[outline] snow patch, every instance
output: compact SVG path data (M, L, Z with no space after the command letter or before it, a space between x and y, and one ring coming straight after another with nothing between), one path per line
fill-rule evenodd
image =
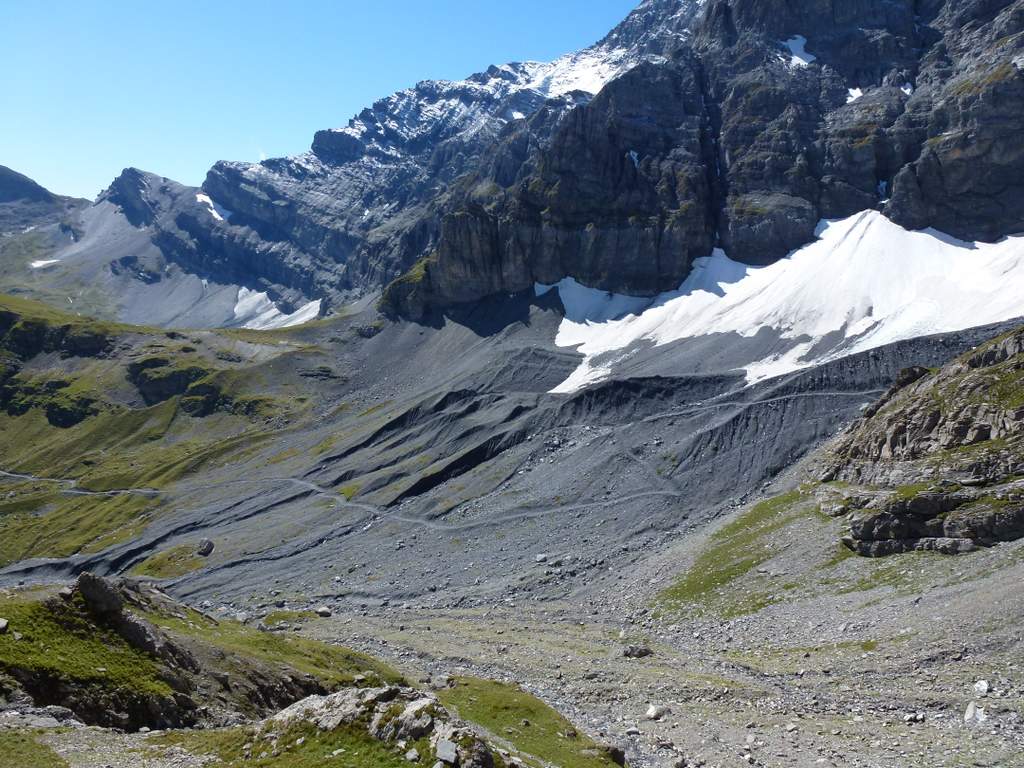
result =
M919 335L954 331L1024 316L1024 235L1012 236L991 244L960 241L935 230L909 232L875 211L866 211L842 220L821 222L816 240L773 264L757 268L731 260L720 250L694 263L694 269L678 289L651 299L625 296L587 288L568 277L555 286L535 286L538 295L557 287L566 312L555 341L559 347L573 347L585 356L583 364L553 392L571 392L605 378L640 342L657 346L710 334L733 333L749 338L768 328L792 344L785 352L751 362L745 369L749 383Z
M863 90L860 88L852 88L848 90L847 105L854 102L863 96Z
M218 221L226 221L232 216L232 212L224 208L212 200L210 196L203 192L196 193L196 201L205 205L213 218Z
M38 260L32 261L29 265L31 269L41 269L59 263L60 259L49 259L45 260Z
M629 156L633 163L635 168L639 168L639 157L638 153L634 150L629 150Z
M905 83L900 89L905 95L910 96L914 91L914 87L909 83Z
M291 314L282 313L265 292L259 292L243 287L238 292L234 309L234 322L244 328L262 330L290 327L311 321L319 316L321 303L319 299L307 303Z
M791 67L806 67L815 61L817 57L806 51L807 38L801 35L795 35L782 43L791 52L791 57L789 62Z

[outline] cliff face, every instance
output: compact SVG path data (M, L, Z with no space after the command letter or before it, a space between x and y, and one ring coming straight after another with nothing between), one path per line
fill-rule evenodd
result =
M317 132L307 154L255 163L217 162L200 190L131 170L100 199L118 206L125 228L77 208L69 226L89 243L90 258L97 261L133 237L132 255L145 251L154 275L179 267L195 286L200 280L267 293L285 313L317 299L334 306L386 288L384 308L408 318L571 276L588 287L648 296L679 285L697 259L720 247L734 260L766 264L813 240L818 221L876 208L907 228L933 227L961 239L990 241L1024 229L1024 152L1018 139L1024 107L1024 0L813 0L647 0L596 45L547 63L528 62L497 65L457 83L426 81L382 99L341 127ZM120 280L117 301L134 307L132 285ZM225 313L192 311L196 317L220 317Z
M398 313L416 315L432 304L439 306L571 276L593 287L649 296L679 283L694 260L720 244L732 258L751 263L771 262L812 239L817 221L876 207L907 228L933 227L968 240L992 240L1024 228L1018 172L1023 158L1013 133L1020 127L1024 94L1022 3L788 3L721 0L707 3L667 60L647 63L609 83L591 103L574 108L509 181L510 160L483 169L443 206L437 245L413 281L404 280L387 293L388 304ZM502 140L513 147L522 129L511 126Z

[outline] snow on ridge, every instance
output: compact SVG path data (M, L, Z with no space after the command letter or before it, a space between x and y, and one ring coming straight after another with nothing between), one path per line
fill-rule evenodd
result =
M859 88L849 88L848 91L847 104L853 103L864 95L863 89Z
M557 287L566 312L556 338L557 347L574 347L586 357L578 369L552 392L572 392L605 378L642 342L657 346L710 334L733 333L749 338L769 328L783 340L784 351L751 362L745 369L750 383L897 341L933 333L950 332L1024 316L1024 235L1012 236L991 244L960 241L936 230L907 231L875 211L866 211L842 220L821 222L816 240L769 266L755 267L730 260L721 250L695 262L693 270L677 290L650 299L617 295L584 287L569 277L554 286L536 286L538 296Z
M32 261L29 265L32 270L39 269L48 267L61 261L58 259L46 259L44 260L38 260Z
M226 209L215 202L207 193L201 191L196 193L196 200L201 204L205 205L213 218L218 221L225 221L231 218L233 212Z
M290 314L282 313L271 300L266 292L259 292L243 287L238 291L234 313L235 323L246 329L266 330L290 327L314 320L319 316L321 305L320 299L309 302Z
M535 89L548 97L558 97L574 91L583 91L595 95L612 79L619 75L634 62L625 49L605 49L593 48L562 56L547 64L527 63L535 67L533 75L524 87Z

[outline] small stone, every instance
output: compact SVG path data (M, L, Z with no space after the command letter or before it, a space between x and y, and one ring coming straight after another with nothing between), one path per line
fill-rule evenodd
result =
M405 753L404 757L406 761L411 762L418 762L420 758L420 755L417 749L413 748Z
M794 723L790 722L785 727L786 733L792 733L798 730L798 726Z
M202 539L200 542L196 551L199 556L208 557L214 550L214 543L209 539Z
M646 657L652 655L653 651L649 647L631 644L626 646L623 650L623 657L628 658L637 659Z
M318 616L323 617L332 617L332 611L327 605L322 605L315 608L314 611Z
M984 722L988 719L985 710L977 705L975 701L971 701L966 708L964 716L964 722L968 724L979 724Z
M646 714L647 719L655 721L662 719L668 712L668 708L662 705L653 705L653 704L648 707Z
M973 689L976 696L982 697L986 696L991 689L987 680L979 680L974 683Z
M0 618L0 635L5 634L8 630L9 625L9 621L4 618Z

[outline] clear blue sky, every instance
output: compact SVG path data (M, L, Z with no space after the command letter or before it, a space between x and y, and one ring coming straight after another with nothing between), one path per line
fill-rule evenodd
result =
M255 160L305 151L317 129L344 125L351 116L380 97L423 79L457 79L506 60L546 60L595 42L631 10L639 0L513 0L504 3L475 0L278 0L180 0L176 2L101 0L0 0L3 45L0 49L0 163L27 174L55 192L93 198L123 167L136 166L195 185L217 159Z

